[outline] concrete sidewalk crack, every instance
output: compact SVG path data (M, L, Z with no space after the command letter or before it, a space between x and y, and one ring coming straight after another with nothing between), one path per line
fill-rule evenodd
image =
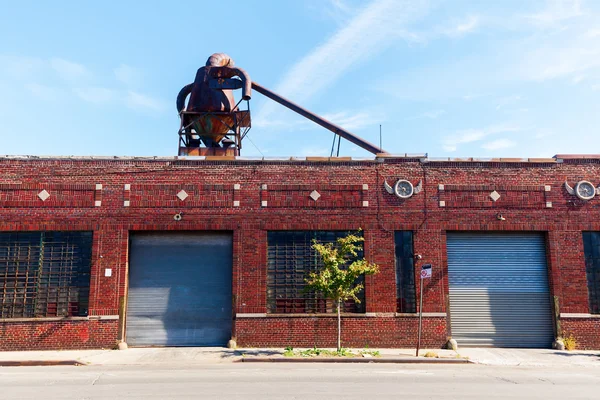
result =
M93 381L91 385L94 386L98 380L99 380L102 375L102 373L100 373Z
M550 384L554 385L556 384L552 381L547 379L542 378L538 378L539 381L550 383Z
M515 381L507 378L501 377L494 377L498 380L505 382L514 384L518 384L519 383Z

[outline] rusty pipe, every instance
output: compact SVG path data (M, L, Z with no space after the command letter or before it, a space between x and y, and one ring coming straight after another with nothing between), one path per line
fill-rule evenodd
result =
M243 69L235 67L211 67L208 73L210 78L217 79L230 78L235 76L239 77L241 81L242 95L243 100L251 100L251 86L252 82L249 76Z
M177 97L176 104L178 113L181 113L185 108L185 101L187 97L191 92L194 84L190 83L182 88L179 93Z
M360 147L374 154L383 153L387 153L385 150L363 139L319 116L282 97L268 89L252 81L252 88L263 95L312 121Z
M237 68L231 68L242 81L243 86L242 87L242 99L245 100L251 100L252 82L249 76L245 70L235 67Z

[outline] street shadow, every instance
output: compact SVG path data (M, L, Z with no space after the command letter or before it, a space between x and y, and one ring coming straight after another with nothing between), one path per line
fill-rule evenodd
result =
M231 354L227 354L222 356L222 358L227 358L245 356L259 356L268 357L273 356L282 355L282 352L277 350L261 349L238 349Z
M550 354L566 357L583 356L595 358L599 361L600 361L600 353L586 353L574 351L554 351Z

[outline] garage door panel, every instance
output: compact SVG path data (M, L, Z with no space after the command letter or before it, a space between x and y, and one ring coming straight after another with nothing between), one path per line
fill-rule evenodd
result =
M447 239L451 326L452 336L462 345L473 346L520 347L549 347L553 339L553 330L547 274L544 239L542 235L522 233L513 234L499 233L449 233Z
M188 233L144 233L132 235L131 241L128 304L127 317L127 342L133 346L218 346L226 344L231 335L232 238L230 234L194 232Z

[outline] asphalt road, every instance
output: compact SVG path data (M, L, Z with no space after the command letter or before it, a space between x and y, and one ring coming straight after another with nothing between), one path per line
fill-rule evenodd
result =
M0 399L347 399L561 399L599 399L600 367L570 367L564 368L467 365L343 364L237 364L217 364L189 367L113 366L49 367L0 367Z

